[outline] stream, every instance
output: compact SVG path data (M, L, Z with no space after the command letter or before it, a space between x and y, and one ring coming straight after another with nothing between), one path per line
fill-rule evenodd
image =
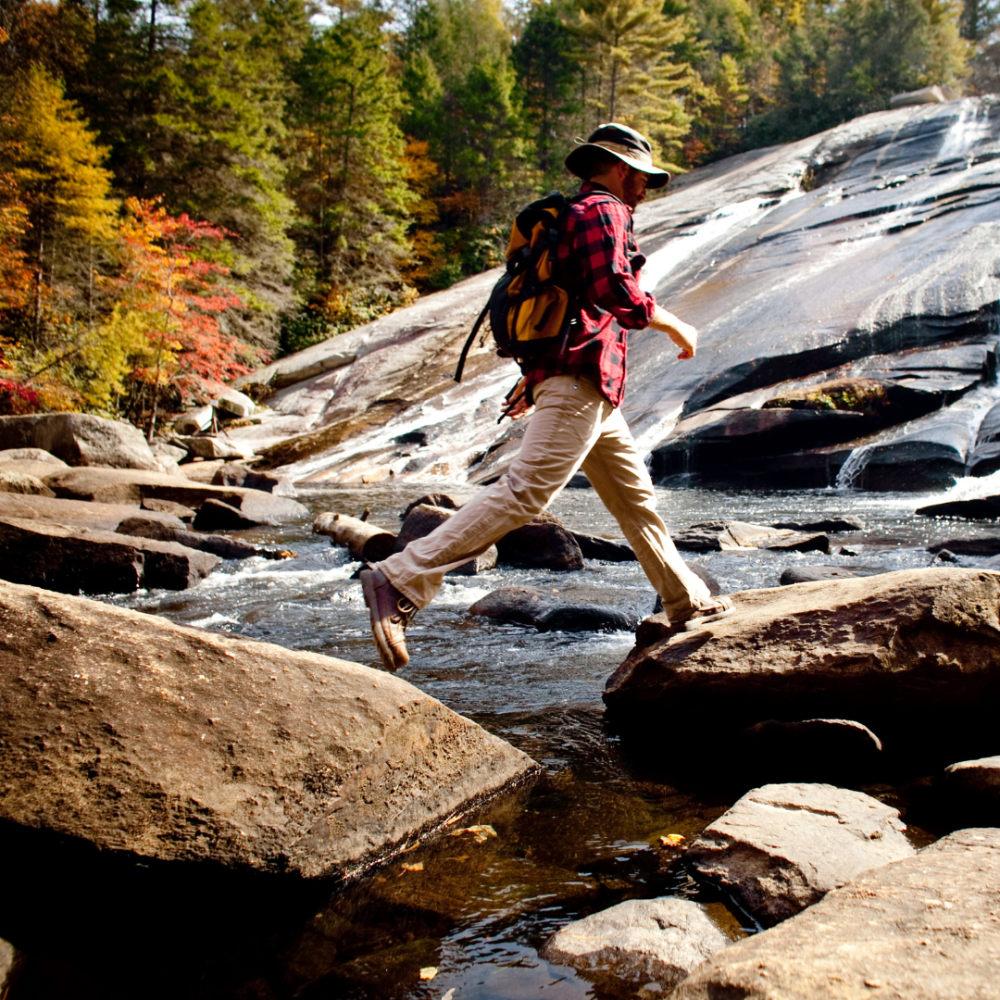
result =
M116 858L44 835L0 829L9 874L0 906L0 936L12 941L22 957L4 1000L135 997L344 1000L440 998L444 1000L568 1000L662 995L651 989L622 992L539 958L538 949L563 924L629 898L676 894L699 900L733 939L757 930L750 919L694 883L679 862L679 848L660 844L669 833L692 839L744 792L726 771L691 766L712 750L710 718L697 745L672 739L670 718L638 754L604 722L601 693L605 680L633 646L630 633L548 633L471 618L464 612L475 600L501 585L524 584L551 589L570 602L600 603L645 615L656 597L636 563L589 563L575 574L503 568L477 577L450 578L436 602L417 616L407 635L412 660L400 676L530 754L543 768L539 778L491 803L475 820L492 830L438 836L346 885L290 885L277 879ZM144 592L105 600L187 624L377 666L359 583L351 578L359 566L311 530L310 521L241 533L243 538L293 549L298 558L282 562L254 559L225 563L200 585L186 592ZM865 521L865 531L832 539L855 555L796 554L752 550L688 556L715 576L725 591L776 586L784 567L819 563L892 570L931 565L926 545L953 537L995 536L997 527L914 517L913 510L942 496L828 490L756 493L675 487L658 487L660 511L674 529L713 518L768 523L850 515ZM399 513L422 489L412 485L325 488L299 493L312 512L371 513L370 520L396 531ZM914 843L921 847L951 827L919 804L929 776L904 771L865 791L901 809ZM613 537L621 533L590 489L567 489L550 508L573 529ZM959 556L957 565L988 565L988 560Z

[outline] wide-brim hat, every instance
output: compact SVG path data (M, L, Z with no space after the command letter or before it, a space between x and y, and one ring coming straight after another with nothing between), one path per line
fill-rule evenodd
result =
M651 145L645 136L630 127L616 123L607 123L599 126L586 140L577 139L578 146L569 153L564 162L570 172L586 180L591 160L597 150L609 153L628 165L646 174L648 188L657 189L666 185L670 179L670 173L653 166Z

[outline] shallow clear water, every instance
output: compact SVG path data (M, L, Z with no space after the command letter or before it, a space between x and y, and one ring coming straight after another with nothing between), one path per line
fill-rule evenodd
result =
M654 753L634 754L605 728L601 699L603 683L633 645L630 633L546 634L471 618L465 609L498 585L521 583L558 590L560 597L648 613L656 596L635 563L595 563L569 574L507 569L447 582L438 600L418 616L407 636L412 660L401 676L529 753L544 767L540 779L491 805L482 818L498 832L479 844L471 834L440 837L345 887L295 887L90 857L84 864L55 850L52 872L23 872L0 906L0 934L22 949L25 957L9 998L146 996L272 998L444 998L455 1000L616 997L612 988L540 959L538 950L552 932L568 921L628 898L680 893L701 900L732 936L754 931L751 922L696 888L658 838L672 832L692 839L740 794L723 771L708 775L691 765L713 745L710 724L697 742L674 740L666 717ZM225 564L198 587L184 593L141 593L108 600L185 623L377 665L354 563L307 522L244 533L244 538L294 549L298 558L280 563L257 558ZM927 544L949 538L996 535L996 526L934 521L912 515L930 497L833 491L752 494L679 488L660 489L660 510L673 528L720 517L766 523L850 515L866 521L864 533L832 537L858 555L789 554L755 550L694 556L728 591L777 585L782 568L794 564L836 563L888 570L931 565ZM411 487L352 487L303 495L313 513L330 510L357 515L368 507L373 521L395 530L399 512L420 491ZM566 490L551 507L571 528L618 538L617 527L590 490ZM902 786L866 789L905 809L922 776L910 775ZM932 836L918 815L910 833L919 844ZM434 979L420 979L420 969L437 968ZM959 565L983 565L987 561L960 557Z

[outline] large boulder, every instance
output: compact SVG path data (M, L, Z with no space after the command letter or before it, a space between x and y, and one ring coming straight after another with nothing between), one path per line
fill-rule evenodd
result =
M569 530L555 516L543 511L526 524L508 533L496 543L499 563L523 568L562 571L571 571L583 569L585 565L580 545Z
M764 926L773 926L818 901L830 890L868 869L910 856L916 851L904 837L898 811L863 793L824 784L771 784L750 791L705 830L685 851L684 861L697 875L734 897L745 910Z
M996 969L1000 943L997 899L1000 894L1000 829L985 828L960 830L921 850L916 856L867 871L829 893L814 906L778 926L733 944L696 968L671 996L671 1000L721 1000L725 998L802 998L904 997L923 1000L994 999L1000 995Z
M570 966L598 985L604 985L604 980L613 980L613 986L637 988L655 983L660 991L670 990L696 966L729 944L729 940L699 904L681 898L663 897L649 900L629 900L569 924L552 937L539 952L540 956L550 962Z
M73 413L0 417L0 449L36 448L43 449L72 466L101 466L114 468L156 471L160 468L141 432L133 425L92 415Z
M99 848L167 860L210 861L232 867L311 878L349 873L382 858L536 770L533 760L398 678L358 664L174 625L160 618L27 587L0 584L0 614L6 626L0 648L0 819L87 840Z
M138 506L148 499L169 500L197 510L206 500L215 500L239 511L249 520L258 523L276 523L308 515L308 509L294 500L253 489L204 485L183 477L177 477L156 473L108 469L71 469L48 476L45 483L61 498Z
M229 462L224 464L214 472L211 481L212 485L229 487L233 486L259 490L283 496L295 497L296 491L289 478L266 473L257 473L241 463Z
M827 581L733 594L734 614L692 632L674 632L661 614L644 620L636 631L637 645L606 683L604 698L610 710L628 716L668 714L675 719L711 717L747 725L769 718L797 719L836 716L860 721L883 733L881 721L897 733L924 740L952 725L971 739L976 733L969 720L988 711L1000 695L1000 575L986 570L931 568L895 572L864 578ZM936 729L920 731L932 719Z
M181 590L197 584L217 566L220 560L217 556L172 542L157 541L93 529L72 527L44 521L0 517L0 575L7 580L68 593L102 594L132 592L139 588Z
M239 447L227 438L212 436L180 436L175 439L188 450L189 454L208 460L223 459L244 458L246 450Z

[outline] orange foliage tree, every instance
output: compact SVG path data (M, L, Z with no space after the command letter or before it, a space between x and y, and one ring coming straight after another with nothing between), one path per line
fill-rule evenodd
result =
M108 330L110 341L118 340L130 353L131 367L124 379L129 393L128 416L147 426L150 440L155 429L160 403L168 399L176 406L202 403L219 391L221 384L249 371L263 359L261 353L222 329L220 321L227 310L241 308L240 298L223 283L230 270L217 258L229 234L224 229L182 214L174 217L156 203L132 198L126 204L127 214L121 228L123 267L117 280L120 298Z

